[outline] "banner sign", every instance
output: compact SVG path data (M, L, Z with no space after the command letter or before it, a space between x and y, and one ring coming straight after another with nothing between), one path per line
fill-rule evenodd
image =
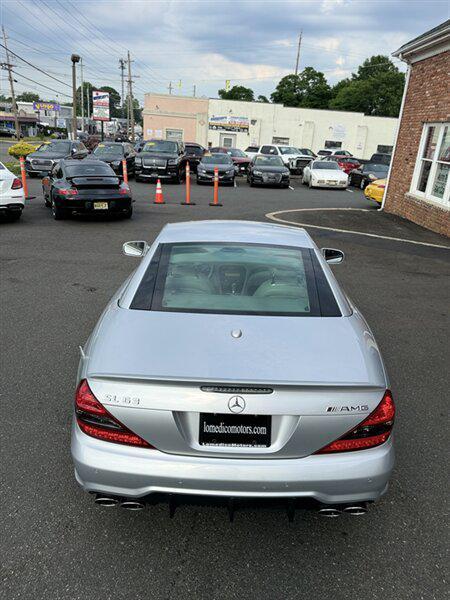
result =
M232 131L240 132L244 132L248 133L249 129L249 119L246 117L224 116L214 116L209 118L209 129Z
M60 104L49 102L33 102L33 110L38 111L43 110L56 111L60 111Z
M109 93L107 92L92 90L92 105L93 109L92 116L93 120L104 121L110 121L109 104Z

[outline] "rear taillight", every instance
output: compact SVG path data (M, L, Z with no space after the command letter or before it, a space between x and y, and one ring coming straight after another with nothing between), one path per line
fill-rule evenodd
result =
M23 187L22 184L21 180L15 177L12 183L11 189L20 189Z
M385 189L386 185L384 184L377 184L377 187L383 189Z
M102 404L96 399L89 386L86 380L82 380L77 389L75 399L75 410L78 425L84 433L92 437L105 441L122 444L150 448L154 448L140 437L132 432L110 414Z
M375 447L386 442L391 433L394 422L395 412L395 405L390 391L386 390L382 400L375 410L363 421L355 428L337 440L329 444L317 452L316 454L353 451Z
M128 185L124 183L123 183L120 185L119 192L121 195L126 195L130 194L130 189Z
M58 193L62 195L77 195L78 191L76 188L65 188L67 189L62 189L58 190Z

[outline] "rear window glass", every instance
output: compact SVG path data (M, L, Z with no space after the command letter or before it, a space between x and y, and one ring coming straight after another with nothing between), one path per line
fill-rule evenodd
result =
M314 271L324 272L311 249L260 244L202 242L167 244L161 246L157 267L153 259L148 269L149 276L145 275L131 304L131 308L175 312L230 314L249 314L273 316L322 316L320 295L322 287L327 286L326 295L328 304L331 294L332 316L340 315L336 302L328 285L321 276L319 290Z
M330 161L313 161L311 165L312 170L313 169L326 170L340 170L338 165L336 162Z
M85 176L107 176L112 175L116 176L114 172L111 167L107 164L103 162L98 161L93 161L89 160L80 161L79 164L67 166L65 167L66 177Z
M204 152L203 148L196 146L192 146L186 145L185 148L187 154L191 155L202 156Z

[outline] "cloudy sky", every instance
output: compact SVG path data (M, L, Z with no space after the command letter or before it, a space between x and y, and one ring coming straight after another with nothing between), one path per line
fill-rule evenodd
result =
M127 0L0 0L0 14L11 50L34 66L29 66L14 56L17 93L26 90L39 91L42 99L58 98L61 102L70 100L70 55L73 51L83 57L85 79L98 86L111 85L121 92L119 61L130 49L137 97L142 101L145 91L166 92L171 82L175 94L191 95L195 84L197 94L214 97L227 80L253 88L256 94L270 95L280 78L294 70L298 36L302 30L300 68L311 66L324 72L330 84L351 74L365 58L374 54L389 54L407 41L449 18L449 0ZM1 70L1 93L9 94L6 72ZM0 46L0 54L4 60L4 49ZM39 67L45 74L32 67Z

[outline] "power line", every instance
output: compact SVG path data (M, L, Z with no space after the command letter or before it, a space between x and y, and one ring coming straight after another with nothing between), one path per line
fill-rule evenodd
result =
M45 71L34 65L20 56L14 52L10 50L9 49L9 53L35 69L39 71L45 75L66 86L70 88L70 85L59 79L49 74ZM7 49L5 45L0 43L0 47L1 45L5 50Z
M65 93L55 89L48 86L46 86L26 76L21 73L16 72L18 71L13 70L12 72L16 75L33 83L41 87L54 92L60 95L67 96L65 97L71 98L71 96Z

